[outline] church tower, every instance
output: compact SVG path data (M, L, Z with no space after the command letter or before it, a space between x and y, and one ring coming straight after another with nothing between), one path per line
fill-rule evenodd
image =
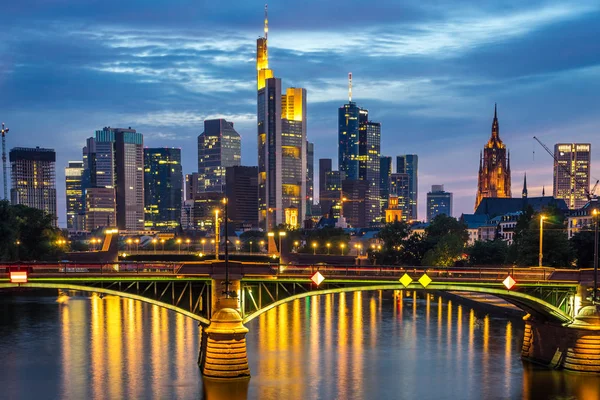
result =
M486 144L480 157L478 180L478 187L475 208L476 210L482 199L488 197L507 198L511 197L510 153L508 153L506 147L501 140L499 136L499 127L497 115L497 106L495 106L494 119L493 119L491 136Z

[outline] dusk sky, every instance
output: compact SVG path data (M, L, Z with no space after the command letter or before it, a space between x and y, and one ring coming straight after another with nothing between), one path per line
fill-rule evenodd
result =
M552 192L552 158L531 138L536 135L551 148L558 142L588 142L592 144L592 177L600 178L598 137L600 122L600 1L505 0L491 1L308 0L299 2L281 1L269 3L269 65L285 87L306 87L308 102L308 140L315 142L315 178L318 178L318 159L328 157L337 165L337 108L347 101L347 73L353 72L353 101L369 110L370 120L382 122L382 155L419 154L419 219L425 219L425 197L432 184L444 184L446 190L454 193L454 216L474 211L479 153L490 136L494 105L497 101L501 137L511 153L513 196L520 196L525 171L530 196L539 196L544 185L548 195ZM0 36L0 119L8 125L7 147L48 147L56 149L59 225L65 226L64 168L69 160L80 160L85 139L104 126L131 127L143 133L146 147L182 147L184 174L197 169L197 136L202 132L204 119L223 117L232 122L242 137L242 164L257 164L255 39L263 32L264 1L147 1L3 0Z

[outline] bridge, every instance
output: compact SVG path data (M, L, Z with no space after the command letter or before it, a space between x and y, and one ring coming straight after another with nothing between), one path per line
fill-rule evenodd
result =
M548 268L444 268L379 266L375 267L309 265L286 265L259 263L228 262L229 282L227 286L225 261L214 261L168 263L148 262L16 264L0 265L0 289L54 288L119 296L154 304L183 314L198 321L204 328L199 362L205 376L221 378L249 376L245 347L245 324L265 312L282 304L310 296L354 291L391 290L467 292L491 294L513 304L527 313L522 357L553 367L600 373L600 321L594 307L582 307L593 275L591 270L564 270ZM581 308L587 315L577 315Z

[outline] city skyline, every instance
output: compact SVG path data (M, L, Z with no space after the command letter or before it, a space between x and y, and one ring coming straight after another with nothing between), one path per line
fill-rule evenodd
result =
M442 183L455 195L454 215L471 212L477 188L477 169L480 146L489 136L489 110L497 101L504 143L511 149L511 168L515 180L527 171L529 196L539 196L543 187L552 188L552 160L532 138L535 134L548 146L564 142L590 142L598 127L600 59L597 40L600 28L592 23L600 14L600 5L588 0L568 7L548 0L525 5L510 0L501 5L471 6L461 2L445 2L426 7L413 2L401 5L383 2L388 12L365 12L359 24L364 36L359 38L346 30L344 16L331 13L343 8L270 4L269 57L287 86L307 87L308 139L315 144L315 160L330 157L337 166L335 154L337 108L347 97L347 72L353 72L353 99L371 112L370 118L382 123L381 155L418 154L421 162L419 199L424 199L431 184ZM234 19L225 13L189 13L199 7L184 2L173 8L170 20L161 18L167 3L150 5L147 14L131 19L128 5L97 5L71 11L67 2L61 7L30 6L25 2L9 6L5 31L8 39L0 45L0 117L10 128L6 148L39 146L56 148L59 226L66 226L64 172L69 160L79 160L83 142L100 126L130 126L144 133L146 147L181 147L184 173L196 172L195 137L201 132L204 119L223 117L234 123L242 138L242 165L256 165L255 102L255 39L261 28L264 3L251 2L232 5L238 10ZM354 57L350 49L370 48L369 57ZM300 26L293 17L311 12L310 22ZM91 22L94 15L107 10L109 14L102 23ZM554 50L558 37L562 48L569 48L568 58ZM600 175L596 156L592 154L592 177ZM418 216L425 216L425 203L420 200ZM98 91L115 93L108 102ZM330 28L326 33L319 27L325 20ZM22 22L36 19L36 28ZM453 12L446 11L446 5L453 4ZM535 60L529 56L533 48L536 52Z

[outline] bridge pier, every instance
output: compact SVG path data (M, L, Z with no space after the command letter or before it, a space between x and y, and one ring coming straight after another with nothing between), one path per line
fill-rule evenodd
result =
M204 378L221 379L248 379L250 375L246 350L246 341L245 336L248 330L243 324L240 312L239 298L227 296L224 289L224 278L216 277L212 280L213 293L212 298L212 313L209 326L202 329L200 351L198 363ZM229 289L239 294L240 279L230 279Z
M588 306L582 308L572 324L564 325L548 322L542 322L532 319L529 315L525 317L525 330L522 349L522 359L557 369L564 369L581 372L600 373L600 312L596 306Z

